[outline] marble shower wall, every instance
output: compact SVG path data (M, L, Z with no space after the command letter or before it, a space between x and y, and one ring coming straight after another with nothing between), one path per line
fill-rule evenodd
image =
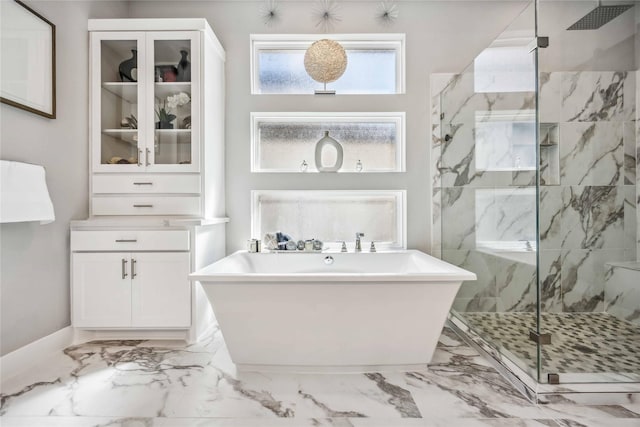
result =
M556 186L546 182L541 188L540 201L540 250L542 282L542 307L544 311L559 312L604 312L605 281L606 263L635 260L638 246L637 232L636 159L637 155L636 128L636 72L562 72L540 73L540 123L558 123L559 168Z
M477 281L463 284L453 307L459 311L533 311L535 307L535 251L526 251L527 241L534 244L536 239L535 218L535 163L531 163L535 156L535 96L533 92L475 93L473 72L454 76L445 90L432 99L432 160L434 255L475 272L478 277ZM515 136L524 143L504 148ZM504 126L505 117L518 123L517 127Z
M637 124L636 72L553 72L540 74L540 106L541 136L547 145L541 148L540 231L540 267L543 310L554 312L604 311L605 263L636 259L640 244L638 233L640 194L635 183L640 179L640 128ZM528 122L535 107L534 92L474 93L473 72L455 76L447 88L432 100L432 161L434 253L448 261L476 272L479 281L464 283L453 307L460 311L534 311L536 298L535 254L516 244L521 240L535 242L535 172L514 161L511 170L491 170L483 165L476 142L487 138L480 129L483 124L505 115L511 120ZM484 157L504 163L500 151ZM491 135L494 140L502 135Z

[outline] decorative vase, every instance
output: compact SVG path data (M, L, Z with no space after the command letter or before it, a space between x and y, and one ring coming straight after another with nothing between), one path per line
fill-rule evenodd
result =
M329 136L329 131L325 131L324 137L319 140L316 145L315 150L315 161L316 167L319 172L336 172L342 167L343 161L343 149L341 145L338 141L333 138ZM336 152L336 160L334 164L329 166L324 166L322 160L322 155L323 149L328 146L331 146L335 148Z
M170 122L162 121L158 121L160 122L156 122L156 129L173 129L174 127L174 125Z
M182 82L191 82L191 66L189 60L187 59L188 53L185 49L180 51L182 57L177 66L177 80L175 81Z
M137 82L137 49L132 49L131 51L133 55L132 58L126 60L120 63L119 68L119 75L122 82ZM136 76L133 75L134 69L136 72Z

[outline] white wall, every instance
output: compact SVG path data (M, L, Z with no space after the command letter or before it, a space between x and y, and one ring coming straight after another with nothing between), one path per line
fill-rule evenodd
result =
M103 2L97 1L79 2L25 1L28 5L56 25L57 47L57 119L51 120L2 104L0 108L0 158L39 164L46 168L47 182L55 210L56 220L53 224L23 223L1 224L0 229L1 252L0 271L1 314L0 351L2 355L69 325L70 321L69 296L69 220L86 218L88 211L88 46L87 19L95 17L125 17L129 6L123 2Z
M468 63L502 31L527 4L521 1L484 2L472 1L398 1L400 18L391 26L382 26L374 18L378 1L340 1L340 20L331 32L340 33L404 32L407 36L407 69L406 94L391 96L339 96L331 97L250 95L249 33L318 33L312 13L316 3L305 1L279 1L282 17L279 23L270 27L264 26L259 13L261 1L171 2L136 1L131 4L132 17L206 17L227 51L226 164L227 215L232 219L227 229L227 252L243 249L250 236L250 189L407 189L408 198L408 247L429 251L431 242L429 214L431 201L429 177L429 74L437 72L459 71ZM318 111L407 111L407 172L402 174L303 174L250 174L250 131L249 112L254 111L295 111L312 109Z

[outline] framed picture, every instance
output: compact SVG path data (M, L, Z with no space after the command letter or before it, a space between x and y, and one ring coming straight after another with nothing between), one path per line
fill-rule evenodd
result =
M0 7L0 53L1 57L0 84L0 102L55 120L56 111L55 39L55 25L20 1L2 1Z

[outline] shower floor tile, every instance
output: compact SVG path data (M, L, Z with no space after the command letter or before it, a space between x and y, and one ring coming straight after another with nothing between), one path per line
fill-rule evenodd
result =
M541 346L542 373L597 374L601 373L640 376L640 327L605 313L542 313L540 332L551 334L551 344ZM537 350L535 343L529 340L529 330L535 329L536 321L534 313L513 313L469 312L461 313L470 327L493 344L505 349L520 359L520 363L535 371Z

